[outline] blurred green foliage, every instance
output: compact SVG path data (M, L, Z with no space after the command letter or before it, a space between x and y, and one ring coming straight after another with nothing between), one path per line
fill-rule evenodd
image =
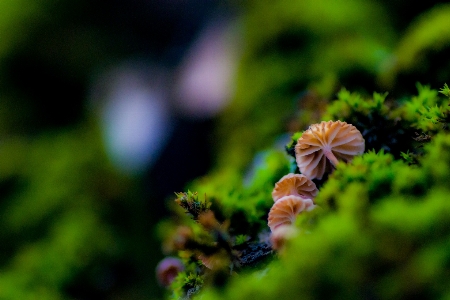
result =
M300 93L310 86L317 85L328 88L312 91L320 97L330 97L335 91L338 84L337 80L344 80L343 84L350 88L366 86L365 78L375 77L384 60L389 56L392 48L395 34L390 25L387 12L373 1L277 1L267 2L249 1L246 6L247 12L242 21L244 28L244 47L237 84L237 89L234 101L225 114L219 127L223 141L217 148L220 166L225 167L230 165L242 168L254 153L254 149L261 149L279 133L286 129L283 121L299 108L296 103ZM302 120L303 127L311 120ZM377 26L373 26L373 20L377 20ZM257 106L265 109L253 109Z
M324 110L328 100L343 87L350 91L361 92L364 96L375 91L388 91L391 97L402 98L415 92L416 81L439 88L448 80L449 43L448 38L448 4L434 7L432 3L428 3L427 11L418 11L414 17L404 12L404 3L392 2L357 1L278 1L268 2L248 1L245 6L246 12L242 19L244 47L237 82L237 89L233 104L229 106L222 119L218 131L221 138L217 141L218 165L222 168L229 166L244 168L255 152L273 142L277 135L287 130L294 132L305 128L312 122L317 122ZM404 51L415 52L421 58L411 58L408 64L401 63L407 56ZM287 121L293 119L296 123L293 129ZM308 95L314 95L315 100L307 101ZM408 24L398 29L397 23ZM416 8L412 4L410 13ZM419 73L414 67L421 68Z
M131 52L136 43L121 43L126 39L133 39L133 35L116 29L119 25L108 19L112 13L109 2L96 1L0 0L0 252L0 299L120 299L159 299L162 291L156 284L154 268L161 254L151 230L158 217L156 210L150 208L152 201L137 178L130 178L118 173L111 165L105 153L98 122L87 108L87 86L98 71L123 59L125 53Z
M83 295L84 291L101 294L103 289L110 289L114 286L114 294L129 293L121 290L123 283L117 284L114 272L120 272L119 264L132 266L135 262L129 256L133 251L132 239L142 239L141 230L129 220L142 221L148 217L142 212L142 205L132 199L132 182L128 179L118 175L109 164L102 149L98 132L86 125L72 130L45 134L31 138L23 137L4 138L0 146L0 170L0 188L2 196L0 204L0 225L2 229L0 235L0 299L67 299L68 295ZM133 226L136 232L124 232L123 226ZM144 247L152 240L149 236L139 243ZM123 202L133 200L129 203Z
M450 49L450 29L449 25L450 5L447 3L438 5L424 12L419 16L413 20L398 43L394 51L395 55L395 59L384 72L380 74L380 80L390 89L394 88L395 83L406 84L405 80L413 80L427 83L436 82L442 83L448 80L448 74L445 70L450 67L447 59Z

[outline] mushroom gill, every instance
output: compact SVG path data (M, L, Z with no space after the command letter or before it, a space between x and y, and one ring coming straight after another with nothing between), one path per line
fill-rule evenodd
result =
M339 121L322 121L321 123L311 125L302 135L298 140L295 149L296 161L301 173L311 179L321 179L326 172L330 172L335 168L339 161L350 162L355 155L363 154L365 147L365 141L358 129L354 126L345 122Z
M304 175L302 174L295 174L291 173L284 176L276 183L272 193L273 200L276 201L285 196L292 195L299 196L305 198L313 199L317 194L318 190L314 182L313 182Z
M312 210L315 206L312 200L304 198L298 196L290 195L282 198L275 202L270 211L268 217L268 225L272 232L279 226L284 225L290 225L294 223L297 215L303 211L308 211Z

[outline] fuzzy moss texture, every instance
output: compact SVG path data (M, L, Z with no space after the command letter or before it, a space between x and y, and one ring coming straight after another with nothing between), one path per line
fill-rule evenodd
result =
M416 4L407 14L399 1L353 1L284 1L270 2L248 1L242 21L246 36L235 101L223 116L219 131L218 158L216 168L208 175L193 182L188 188L212 201L211 210L220 215L217 219L225 224L233 247L258 241L267 230L267 214L273 203L271 192L276 182L289 172L297 172L292 150L296 140L310 124L331 120L347 121L357 127L365 138L366 152L348 164L340 163L329 177L317 183L320 191L315 201L320 208L299 216L295 223L301 232L287 243L285 249L252 266L218 272L206 269L189 251L178 251L186 264L186 270L180 274L172 285L168 298L228 299L450 299L450 203L448 197L450 190L450 91L444 83L450 81L450 5ZM185 226L192 226L196 240L213 238L176 208ZM161 226L164 236L172 226L169 222Z

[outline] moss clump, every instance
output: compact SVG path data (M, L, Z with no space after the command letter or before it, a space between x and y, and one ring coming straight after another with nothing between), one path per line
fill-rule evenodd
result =
M424 155L416 166L411 166L387 153L371 151L357 158L350 164L340 164L322 188L316 201L323 209L314 226L293 239L278 260L271 263L265 276L261 277L257 274L235 277L226 289L220 293L210 290L202 294L203 299L245 299L257 293L263 299L323 298L332 299L371 297L376 299L405 298L419 295L424 298L434 298L448 294L445 276L450 271L448 250L450 231L450 205L447 200L450 159L443 153L450 153L450 135L444 132L436 135L432 142L425 147ZM298 224L303 223L300 217Z
M446 251L450 234L448 214L450 207L445 195L449 192L447 182L450 177L450 135L443 126L434 128L435 135L423 147L421 154L413 165L382 148L368 151L347 164L339 163L329 177L323 182L315 202L320 209L313 214L301 214L296 221L299 232L274 259L267 234L265 241L261 238L266 230L266 216L272 201L270 194L275 182L282 172L287 172L289 160L275 152L266 156L252 178L246 185L228 186L232 194L217 193L213 186L226 190L222 181L205 180L203 185L197 182L197 188L213 193L216 204L210 207L221 211L222 219L217 225L222 235L215 233L209 239L216 246L229 253L227 263L218 269L207 270L205 262L197 263L197 276L202 276L202 284L195 286L195 292L199 291L204 299L246 299L252 294L261 294L263 299L287 298L328 298L333 299L369 297L380 298L402 298L417 294L427 298L448 293L444 280L434 278L448 273L450 269L446 262L450 257ZM376 94L367 102L360 95L343 90L328 110L330 114L338 114L347 120L358 120L355 116L370 115L392 123L394 118L390 114L399 116L406 111L411 111L412 104L401 102L395 110L388 110L384 103L385 95ZM425 94L437 103L445 100L437 99L437 92L419 85L419 94L413 101L424 103ZM243 254L255 257L260 253L271 254L262 256L243 267L242 260ZM411 136L412 143L400 145L402 150L413 151L417 146ZM402 130L417 130L416 125L406 120L397 124L410 125ZM371 131L375 141L383 140L381 131ZM219 293L207 287L225 286L223 291ZM359 122L360 127L371 126L369 119ZM183 298L189 294L189 290L185 284ZM181 273L177 282L187 277L186 273ZM221 239L226 239L228 244L220 246ZM235 272L248 274L234 277ZM415 283L413 288L408 284L410 280ZM261 277L261 269L265 275Z
M447 30L442 28L448 15L447 4L431 8L421 17L411 15L397 24L402 24L401 31L384 20L391 10L402 10L394 3L375 5L371 2L353 1L338 11L329 0L315 6L304 2L270 4L250 1L243 19L248 36L240 70L236 98L221 120L217 168L209 175L196 181L188 188L207 195L212 202L211 208L230 239L232 252L238 246L254 249L251 245L271 245L267 229L267 215L273 203L270 195L276 181L289 172L299 173L295 160L295 144L309 125L330 120L347 122L359 129L365 140L365 153L347 164L340 163L317 184L319 192L314 201L319 209L298 216L295 223L296 235L286 240L284 248L246 268L224 267L211 272L202 267L198 274L204 279L199 292L203 299L247 299L256 295L260 299L409 299L414 297L441 299L450 295L446 282L450 270L448 248L450 237L447 194L450 175L449 88L444 83L450 76L448 65ZM290 138L285 138L285 155L261 158L257 151L283 136L288 130ZM254 155L259 166L252 176L242 176ZM373 26L374 19L384 26ZM444 86L439 93L435 87Z

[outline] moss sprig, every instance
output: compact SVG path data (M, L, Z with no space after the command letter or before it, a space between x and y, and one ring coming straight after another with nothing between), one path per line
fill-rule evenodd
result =
M446 96L450 98L450 89L447 84L448 83L445 83L443 88L440 89L439 92Z
M450 121L450 108L448 99L443 99L438 95L438 91L433 89L426 85L425 86L418 83L417 85L418 94L407 100L401 108L401 117L411 123L411 126L421 134L424 134L432 136L441 131L448 129ZM441 88L441 93L445 95L447 87Z
M197 192L192 193L191 191L185 192L175 193L178 198L174 201L178 204L192 217L192 219L197 221L200 215L205 212L209 211L211 204L206 198L202 201L198 199L198 195Z

